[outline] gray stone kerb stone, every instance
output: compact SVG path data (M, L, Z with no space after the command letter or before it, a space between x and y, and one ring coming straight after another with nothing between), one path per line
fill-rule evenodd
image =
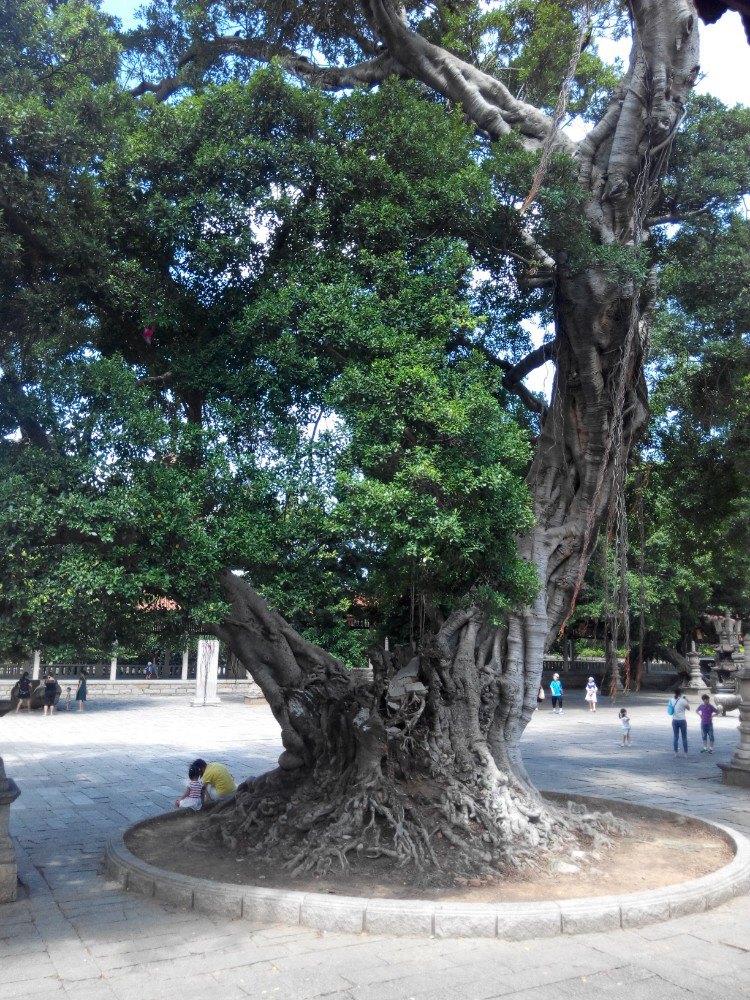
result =
M500 938L514 940L638 927L712 908L750 889L750 841L736 831L720 824L689 816L691 820L718 834L733 848L734 858L728 865L707 876L662 888L635 893L551 901L487 904L443 901L353 897L222 883L165 871L142 861L125 847L123 833L111 838L107 846L105 872L127 891L136 892L162 902L214 915L263 923L290 924L337 932L391 934L424 937ZM650 812L656 817L675 819L683 814L622 801L587 796L545 793L547 797L590 804L625 815L629 812ZM131 831L181 816L176 812L134 824Z

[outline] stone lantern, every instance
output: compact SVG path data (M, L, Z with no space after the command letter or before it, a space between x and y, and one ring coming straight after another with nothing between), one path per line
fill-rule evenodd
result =
M698 705L703 695L711 695L711 691L704 681L700 666L700 655L696 649L695 642L691 642L691 648L686 657L690 674L689 680L684 687L685 693L689 693L693 695Z
M20 790L12 779L7 778L2 758L0 758L0 904L15 901L17 896L17 868L14 849L9 832L9 823L10 805L20 794Z

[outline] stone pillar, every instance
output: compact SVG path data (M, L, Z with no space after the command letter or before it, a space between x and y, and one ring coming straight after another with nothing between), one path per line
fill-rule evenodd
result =
M110 665L110 673L109 678L111 682L116 681L117 677L117 657L116 655L111 658Z
M741 787L750 788L750 650L746 647L744 661L745 665L738 673L738 689L742 700L739 707L740 720L739 731L740 736L739 745L728 765L719 765L722 771L722 778L724 783Z
M20 790L13 780L6 777L3 761L0 757L0 904L16 901L17 895L17 868L15 854L9 831L10 804L20 795Z
M182 655L181 681L188 681L189 657L189 647L185 645Z
M40 678L41 650L35 650L33 660L32 676L32 680L39 680Z
M219 641L215 639L211 640L199 639L198 646L196 673L196 691L195 696L191 701L191 706L196 707L210 706L221 704L217 693L219 649Z
M704 682L700 667L700 654L696 651L695 642L691 642L691 649L686 656L690 673L690 677L683 691L687 694L693 695L697 706L701 698L705 693L710 696L711 692Z

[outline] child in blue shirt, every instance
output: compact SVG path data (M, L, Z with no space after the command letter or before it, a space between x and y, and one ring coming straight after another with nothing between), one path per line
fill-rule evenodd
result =
M563 714L563 688L558 673L555 673L550 684L550 688L553 714Z

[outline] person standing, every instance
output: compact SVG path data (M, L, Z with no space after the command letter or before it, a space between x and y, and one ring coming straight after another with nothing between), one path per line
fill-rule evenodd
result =
M82 668L79 678L75 698L78 705L78 711L83 711L85 703L87 699L87 680L86 671Z
M45 716L54 714L55 710L56 702L61 690L54 675L54 672L50 669L44 683L44 698L43 711Z
M25 700L27 711L31 713L31 683L29 677L28 671L24 671L21 676L18 683L18 689L16 711L17 714Z
M702 695L702 704L697 707L695 711L699 714L701 721L701 733L703 744L701 753L713 753L714 741L713 716L719 714L719 710L714 706L710 704L710 699L709 695Z
M620 745L622 747L629 747L631 744L631 724L627 709L624 707L619 710L619 717L622 733L622 741Z
M590 711L595 712L597 703L597 696L598 688L593 677L589 677L588 680L585 691L585 700L589 705Z
M682 694L681 689L676 688L673 696L668 705L668 714L672 716L673 744L675 757L679 757L678 747L680 736L681 736L684 755L688 755L687 727L686 712L689 708L689 703L686 697Z
M563 687L558 673L555 673L550 684L550 688L553 714L563 714Z

